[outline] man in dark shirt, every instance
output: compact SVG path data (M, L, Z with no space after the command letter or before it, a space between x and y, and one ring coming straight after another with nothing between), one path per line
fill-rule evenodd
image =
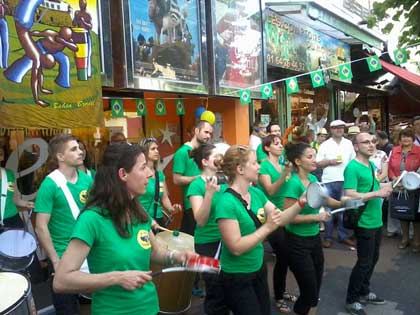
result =
M380 150L384 151L387 155L388 157L390 153L393 147L393 146L389 141L389 139L387 133L383 131L377 131L378 144L377 149Z

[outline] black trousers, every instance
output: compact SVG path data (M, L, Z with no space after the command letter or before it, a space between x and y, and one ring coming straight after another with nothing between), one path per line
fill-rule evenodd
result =
M294 306L294 312L299 315L306 315L312 307L316 307L318 303L324 267L324 259L322 245L320 235L305 237L299 236L286 232L286 236L288 248L289 268L293 273L299 286L300 294Z
M269 294L269 290L267 280L267 271L264 263L260 270L254 273L224 273L223 270L221 274L224 290L225 302L234 315L271 315L271 306Z
M285 232L283 227L276 229L276 231L269 235L268 240L276 256L276 260L273 271L273 286L275 299L278 300L283 299L283 295L286 289L286 281L288 265L288 250L285 237Z
M196 224L193 213L192 209L185 209L183 213L183 216L180 231L188 234L194 236L194 233Z
M357 240L357 254L358 258L356 264L353 269L351 274L347 291L346 303L349 304L358 301L360 297L369 294L370 290L370 280L379 257L379 251L382 234L381 228L373 229L366 229L358 227L355 231L355 235Z
M220 275L204 273L203 272L202 277L205 283L206 295L205 294L204 306L205 314L210 315L218 315L229 314L229 309L225 303L224 297L223 284ZM195 250L198 254L209 257L214 257L216 254L219 247L220 242L211 242L213 243L199 244L195 244Z
M3 220L4 226L6 228L11 228L22 229L24 228L24 224L19 214L17 214L14 216Z

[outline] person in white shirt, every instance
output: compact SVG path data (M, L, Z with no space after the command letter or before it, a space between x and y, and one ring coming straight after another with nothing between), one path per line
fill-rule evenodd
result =
M344 137L345 122L341 120L333 120L330 124L331 137L320 145L318 151L316 159L318 167L323 169L322 181L328 190L331 197L337 200L341 198L343 193L344 171L345 168L350 161L355 158L355 153L352 142ZM338 222L337 231L339 241L354 248L355 244L349 237L349 231L343 227L342 220L342 213L336 215ZM327 249L332 246L332 237L334 226L333 220L331 220L326 222L325 233L323 245Z
M323 127L324 127L326 123L328 118L328 114L329 104L326 103L314 108L310 114L306 117L305 121L305 125L307 129L315 131L314 132L314 134L318 134ZM319 114L323 109L323 113L320 119L318 120L316 119L320 116Z
M255 122L253 125L251 134L249 140L249 145L255 152L261 143L263 138L266 136L265 129L264 125L260 122Z

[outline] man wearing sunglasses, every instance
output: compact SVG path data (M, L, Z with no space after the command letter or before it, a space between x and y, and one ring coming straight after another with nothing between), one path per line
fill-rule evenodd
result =
M330 129L331 137L320 145L318 151L316 159L318 167L323 169L322 180L328 190L331 197L339 201L343 192L344 170L347 165L355 156L355 152L353 148L352 142L344 137L345 126L345 122L341 120L335 120L330 123ZM354 249L355 243L350 238L349 240L350 232L343 227L342 213L336 215L338 220L337 227L338 240ZM325 233L323 247L328 248L332 246L332 238L334 226L333 218L325 223Z
M191 205L189 199L186 195L189 185L194 179L198 177L201 173L197 165L189 155L190 151L197 148L202 144L208 143L212 136L213 129L211 124L206 121L199 121L194 128L194 134L191 140L183 144L176 152L174 156L173 167L173 181L175 185L181 186L184 198L184 213L180 231L193 235L195 228L195 223Z

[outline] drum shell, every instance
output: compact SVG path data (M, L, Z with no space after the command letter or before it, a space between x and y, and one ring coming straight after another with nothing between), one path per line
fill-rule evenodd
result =
M36 250L36 242L34 237L28 232L21 230L16 230L12 229L6 231L0 235L0 242L7 242L11 239L5 235L12 236L12 240L15 240L13 236L26 238L25 242L21 244L33 248L28 248L22 247L26 249L27 255L16 256L12 256L5 253L0 247L0 270L5 271L22 271L28 268L32 263L34 259L34 255ZM28 237L31 244L28 244ZM14 245L17 246L17 243Z
M0 315L36 315L37 313L31 290L31 285L29 281L27 280L28 285L27 289L22 297L15 303L11 305L2 311L0 311Z
M179 314L188 310L191 305L191 294L193 287L196 274L191 272L174 272L170 273L165 273L157 277L152 278L156 288L159 300L160 313L167 314ZM170 250L179 249L181 248L173 248L170 239L171 235L170 232L163 232L156 235L156 238L160 245ZM180 237L184 239L183 243L185 246L183 249L194 251L194 245L193 237L184 233L180 233ZM164 268L164 266L158 264L152 263L151 268L152 272L158 271Z

